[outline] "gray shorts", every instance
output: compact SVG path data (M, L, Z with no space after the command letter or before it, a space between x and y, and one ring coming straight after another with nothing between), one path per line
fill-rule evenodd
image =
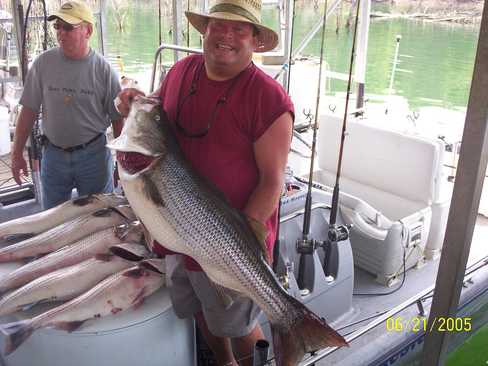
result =
M221 337L241 337L250 333L256 325L261 311L257 305L247 297L232 291L216 287L208 278L204 272L191 271L185 270L183 258L178 255L167 255L166 260L167 275L170 280L168 284L171 298L175 313L180 318L188 318L201 311L202 311L210 331L213 335ZM225 291L227 301L223 301L221 291Z

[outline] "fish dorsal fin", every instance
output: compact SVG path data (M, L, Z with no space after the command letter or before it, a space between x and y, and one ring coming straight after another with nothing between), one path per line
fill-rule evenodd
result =
M113 256L112 254L101 253L94 255L94 258L100 261L106 262L110 262L112 260Z
M112 208L102 208L92 213L91 215L97 217L106 217L110 216L110 215L113 210Z
M111 207L108 209L114 212L115 212L121 216L129 222L133 221L134 217L131 217L131 213L133 216L133 212L129 204L126 205L120 205L113 207Z
M139 261L149 256L149 252L147 251L146 247L140 244L136 243L123 243L114 245L109 248L110 252L115 255L124 259L131 261Z
M52 325L54 328L64 330L68 332L72 332L76 330L81 327L81 325L87 320L80 320L76 321L62 321L53 323Z
M79 207L85 206L95 201L96 197L95 195L87 195L76 198L72 202L75 207L76 206L81 206Z
M8 244L6 245L14 244L21 241L29 239L37 235L34 233L20 233L18 234L10 234L5 236L3 242L0 244Z

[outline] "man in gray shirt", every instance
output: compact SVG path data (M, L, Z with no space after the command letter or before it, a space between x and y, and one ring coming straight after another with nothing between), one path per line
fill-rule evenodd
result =
M94 21L92 12L84 2L72 0L63 4L59 11L48 17L48 21L54 21L59 46L43 53L34 62L28 73L20 103L22 107L17 123L12 154L12 172L16 182L21 185L20 174L27 175L27 165L23 155L23 149L42 105L42 127L46 140L41 166L41 179L44 210L70 199L73 188L77 189L79 195L113 191L113 164L110 152L106 147L106 130L111 122L115 138L119 135L124 122L112 102L120 90L120 86L117 75L105 59L89 47L89 39L92 34Z

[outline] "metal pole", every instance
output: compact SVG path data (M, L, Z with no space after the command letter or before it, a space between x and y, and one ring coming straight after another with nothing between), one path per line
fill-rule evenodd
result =
M106 49L107 42L106 37L105 26L106 24L107 1L105 0L100 0L99 13L99 37L100 51L102 55L105 55L107 50Z
M449 342L452 336L451 332L438 331L436 326L439 319L448 319L456 316L463 280L470 249L488 157L488 99L485 94L488 89L488 0L485 0L479 35L478 45L460 153L459 161L443 247L427 329L433 329L427 333L423 349L423 366L443 365L446 358Z
M367 55L369 32L371 5L371 0L367 0L362 2L360 10L359 29L357 39L357 49L355 67L355 74L354 79L357 84L357 92L356 109L360 109L364 106L364 102L365 80L367 60Z
M385 114L389 113L388 112L388 106L390 102L390 98L392 94L393 90L393 83L397 65L398 61L399 48L401 37L401 35L397 35L396 38L396 45L393 63L391 75L389 85L387 103L387 107L385 110Z
M182 27L182 0L173 0L172 2L173 8L172 6L173 12L173 41L174 45L182 45L182 37L181 33ZM174 51L174 61L175 63L179 60L180 56L180 52Z
M202 13L207 13L208 7L209 9L209 0L203 0L201 1L201 5L200 9Z
M17 52L18 61L19 63L19 67L22 79L22 81L24 77L22 67L22 52L21 54L22 47L23 31L22 29L23 19L21 19L21 16L18 11L19 7L21 4L20 0L11 0L11 5L13 18L14 30L15 34L16 48L20 52Z

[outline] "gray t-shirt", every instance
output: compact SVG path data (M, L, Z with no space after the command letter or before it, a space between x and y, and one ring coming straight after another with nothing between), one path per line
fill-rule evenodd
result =
M56 47L41 54L33 63L28 73L20 103L36 112L42 107L42 124L43 132L52 143L58 146L66 148L84 143L90 140L100 133L104 133L112 121L122 118L114 107L113 102L120 90L118 76L105 59L92 49L84 59L76 60L65 57L61 49Z

